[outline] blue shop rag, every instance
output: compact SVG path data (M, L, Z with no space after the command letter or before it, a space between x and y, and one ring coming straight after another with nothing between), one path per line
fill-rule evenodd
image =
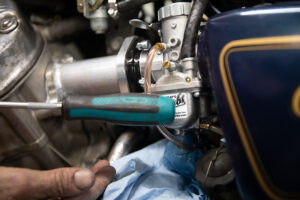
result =
M121 200L153 200L164 200L168 199L177 200L208 200L202 189L198 185L193 177L194 175L194 164L202 155L201 150L191 151L179 149L171 143L166 140L161 140L143 149L121 158L113 163L112 165L116 170L116 175L114 180L107 188L103 196L103 200L112 200L116 199Z

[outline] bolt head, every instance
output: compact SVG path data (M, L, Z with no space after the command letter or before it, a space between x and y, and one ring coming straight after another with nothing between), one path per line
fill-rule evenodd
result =
M118 10L112 9L114 8L109 8L107 12L113 19L117 19L118 17Z
M136 46L137 49L140 50L149 50L151 47L151 43L147 40L143 40L145 41L138 42Z
M171 37L169 40L168 45L172 48L179 46L181 42L180 39L179 39L175 37Z
M190 77L186 77L186 82L190 83L191 82L191 78Z
M176 23L172 23L171 26L172 29L174 29L178 26L177 25Z
M111 9L107 9L109 10L107 11L109 15L113 15L114 13L114 9L110 8Z
M194 92L193 95L196 99L197 98L200 96L200 92Z
M0 21L0 33L8 33L16 29L18 25L18 21L17 17L11 14L4 16Z
M165 69L167 69L171 67L171 63L169 61L165 61L162 63L162 67Z
M176 51L172 51L170 54L170 59L173 61L177 61L179 58L179 53Z
M142 78L138 80L138 82L140 85L144 85L144 78Z

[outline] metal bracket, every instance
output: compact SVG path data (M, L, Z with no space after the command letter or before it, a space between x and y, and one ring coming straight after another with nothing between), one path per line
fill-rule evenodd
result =
M137 36L126 37L121 47L117 56L117 69L119 84L120 92L123 93L129 93L129 86L127 78L126 69L126 57L128 53L129 50L134 48L136 47L137 39L138 39Z

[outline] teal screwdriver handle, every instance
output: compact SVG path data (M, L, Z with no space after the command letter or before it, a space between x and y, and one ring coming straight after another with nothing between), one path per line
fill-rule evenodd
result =
M94 97L92 96L68 96L63 101L63 112L66 119L96 119L126 125L165 125L173 123L175 112L175 104L173 100L167 97L153 95L133 93L127 94L120 94L105 96Z

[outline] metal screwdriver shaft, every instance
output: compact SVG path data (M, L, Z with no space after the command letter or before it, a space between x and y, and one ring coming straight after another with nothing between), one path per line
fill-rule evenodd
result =
M0 102L0 108L4 108L19 109L31 109L36 110L41 109L54 110L58 110L62 108L62 103L49 103L31 102Z

